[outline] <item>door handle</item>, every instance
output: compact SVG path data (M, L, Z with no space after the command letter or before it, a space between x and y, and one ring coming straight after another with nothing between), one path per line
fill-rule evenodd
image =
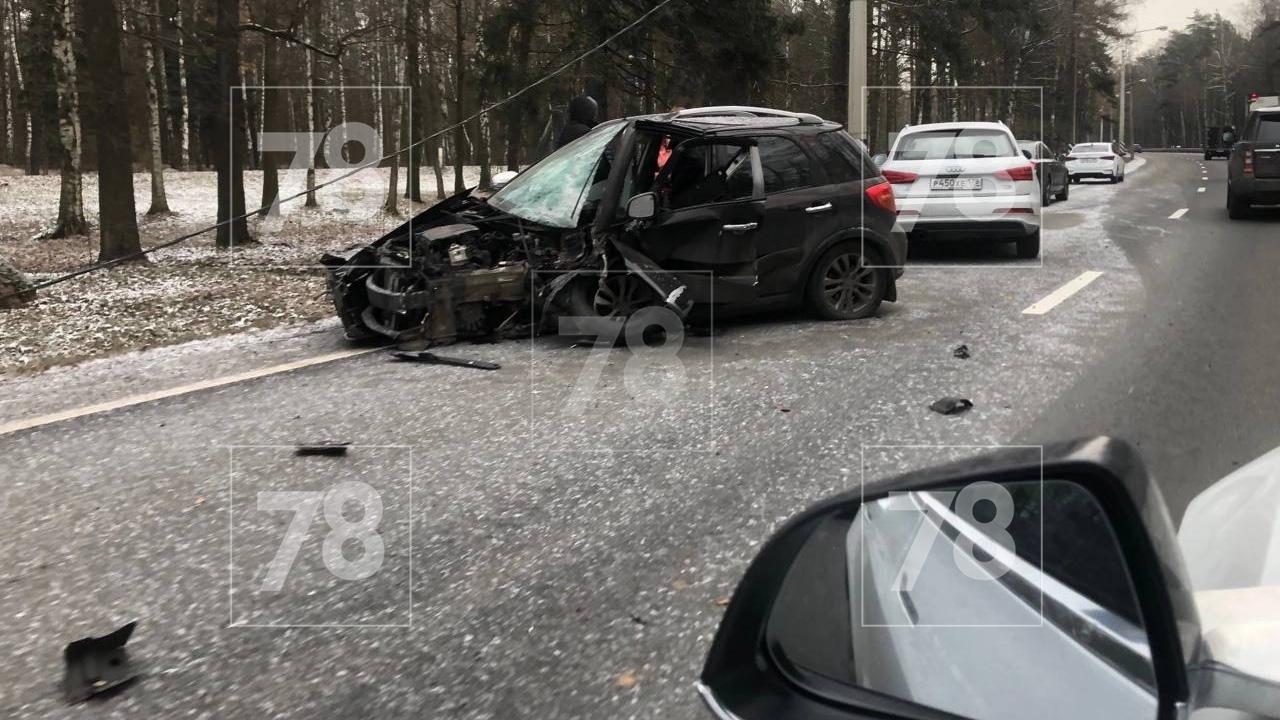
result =
M757 229L759 225L755 222L740 224L731 224L723 226L723 230L729 232L741 234L747 232L752 231Z
M806 208L805 212L809 214L816 214L830 211L834 209L833 204L829 202L821 205L813 206Z

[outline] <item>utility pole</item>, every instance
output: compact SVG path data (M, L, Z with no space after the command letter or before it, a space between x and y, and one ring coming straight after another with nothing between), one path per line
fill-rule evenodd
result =
M1120 81L1119 106L1119 143L1122 145L1126 144L1126 99L1127 43L1121 48Z
M867 65L869 52L868 41L868 0L854 0L850 3L849 24L850 52L848 61L847 126L850 135L864 142L868 142L868 130L864 122L864 101L868 77Z

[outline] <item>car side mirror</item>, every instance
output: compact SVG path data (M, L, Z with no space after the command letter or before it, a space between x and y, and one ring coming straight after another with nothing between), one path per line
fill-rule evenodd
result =
M628 201L627 208L627 217L633 220L643 220L650 219L656 215L657 209L657 198L656 194L652 192L637 195L633 197Z
M788 521L762 548L733 595L707 658L697 689L718 717L757 720L888 718L1124 717L1145 720L1170 717L1190 696L1186 660L1195 649L1200 627L1169 516L1133 449L1121 442L1100 438L1057 446L1015 449L867 484L823 502ZM903 461L899 447L854 458L865 472Z
M886 163L888 159L888 155L883 153L879 154L876 154L872 159L877 168L881 167Z
M495 191L499 190L507 185L520 174L516 171L509 170L497 174L492 177L490 183L490 187Z
M1034 159L1033 154L1028 150L1023 150L1021 151L1024 156L1025 157L1030 160Z

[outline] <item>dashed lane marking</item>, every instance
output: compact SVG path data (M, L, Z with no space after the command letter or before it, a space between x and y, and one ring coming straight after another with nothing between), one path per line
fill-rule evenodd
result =
M1100 271L1086 271L1041 300L1026 308L1022 313L1028 315L1044 315L1076 294L1103 275Z

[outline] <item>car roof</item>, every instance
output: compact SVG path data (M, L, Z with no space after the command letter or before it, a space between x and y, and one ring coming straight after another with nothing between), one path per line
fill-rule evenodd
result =
M664 125L673 129L700 135L751 135L763 130L790 132L828 132L842 129L842 125L822 119L817 115L750 106L712 106L654 115L640 116L634 119L649 125Z
M1005 124L997 122L943 122L904 126L902 134L936 130L975 129L989 129L1010 132L1009 128Z

